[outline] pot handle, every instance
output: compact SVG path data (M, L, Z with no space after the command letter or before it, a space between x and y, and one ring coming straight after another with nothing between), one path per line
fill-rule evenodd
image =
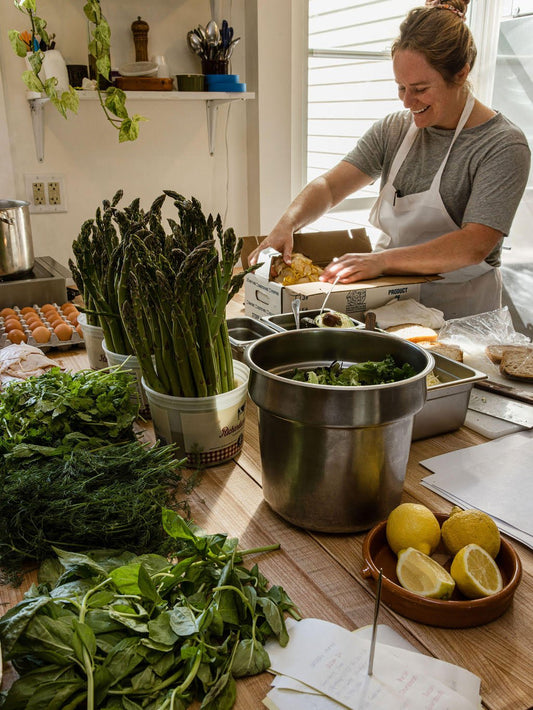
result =
M15 223L14 222L13 218L9 217L8 213L4 210L0 210L0 221L1 221L9 225L13 225Z

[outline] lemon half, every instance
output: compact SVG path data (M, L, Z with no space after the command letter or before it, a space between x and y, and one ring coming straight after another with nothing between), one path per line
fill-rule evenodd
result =
M451 575L437 562L427 555L414 548L409 548L400 552L396 568L397 577L402 587L412 592L428 598L434 598L448 600L451 596L455 587L455 582Z
M402 503L392 510L388 517L386 527L386 535L389 546L397 554L402 550L412 547L428 555L432 554L439 544L441 535L439 523L434 514L425 505L413 503Z
M460 550L455 556L450 569L451 574L456 583L458 588L465 597L472 599L486 597L498 592L503 588L503 580L498 566L490 554L478 544L469 544Z

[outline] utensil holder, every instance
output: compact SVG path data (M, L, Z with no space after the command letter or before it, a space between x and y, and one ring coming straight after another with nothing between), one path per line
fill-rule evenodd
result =
M202 73L207 75L210 74L228 74L229 65L229 61L226 59L212 59L214 60L203 59L201 65L202 63Z

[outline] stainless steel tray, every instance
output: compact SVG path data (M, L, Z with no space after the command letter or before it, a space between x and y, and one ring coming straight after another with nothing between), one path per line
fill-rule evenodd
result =
M276 331L281 332L289 330L295 330L295 319L293 313L284 313L271 315L262 317L261 320L273 327ZM320 314L321 309L313 309L309 310L301 310L300 314L300 318L306 317L313 318ZM352 318L349 319L352 320L354 329L363 329L365 324ZM333 312L333 309L325 308L323 312Z
M432 351L435 362L434 373L442 383L428 387L426 403L421 411L416 414L414 419L412 439L416 440L456 430L464 423L471 391L475 383L480 380L487 379L487 375L464 364L443 356Z
M259 320L246 316L227 319L229 335L229 339L233 355L236 359L243 361L243 354L246 347L260 338L279 331L277 329Z

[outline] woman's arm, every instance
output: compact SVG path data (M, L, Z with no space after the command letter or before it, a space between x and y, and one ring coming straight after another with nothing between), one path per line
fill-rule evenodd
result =
M293 234L305 226L313 222L349 195L372 182L373 180L347 161L341 161L333 168L307 185L291 204L270 233L250 255L248 259L249 265L254 265L257 261L260 252L267 247L273 247L282 254L285 262L290 265L293 243Z
M442 235L423 244L387 249L383 251L367 253L348 253L330 263L321 275L320 280L331 282L339 275L339 283L347 283L374 278L383 275L437 274L451 271L482 262L502 238L502 233L484 225L476 223L464 224L461 229Z

